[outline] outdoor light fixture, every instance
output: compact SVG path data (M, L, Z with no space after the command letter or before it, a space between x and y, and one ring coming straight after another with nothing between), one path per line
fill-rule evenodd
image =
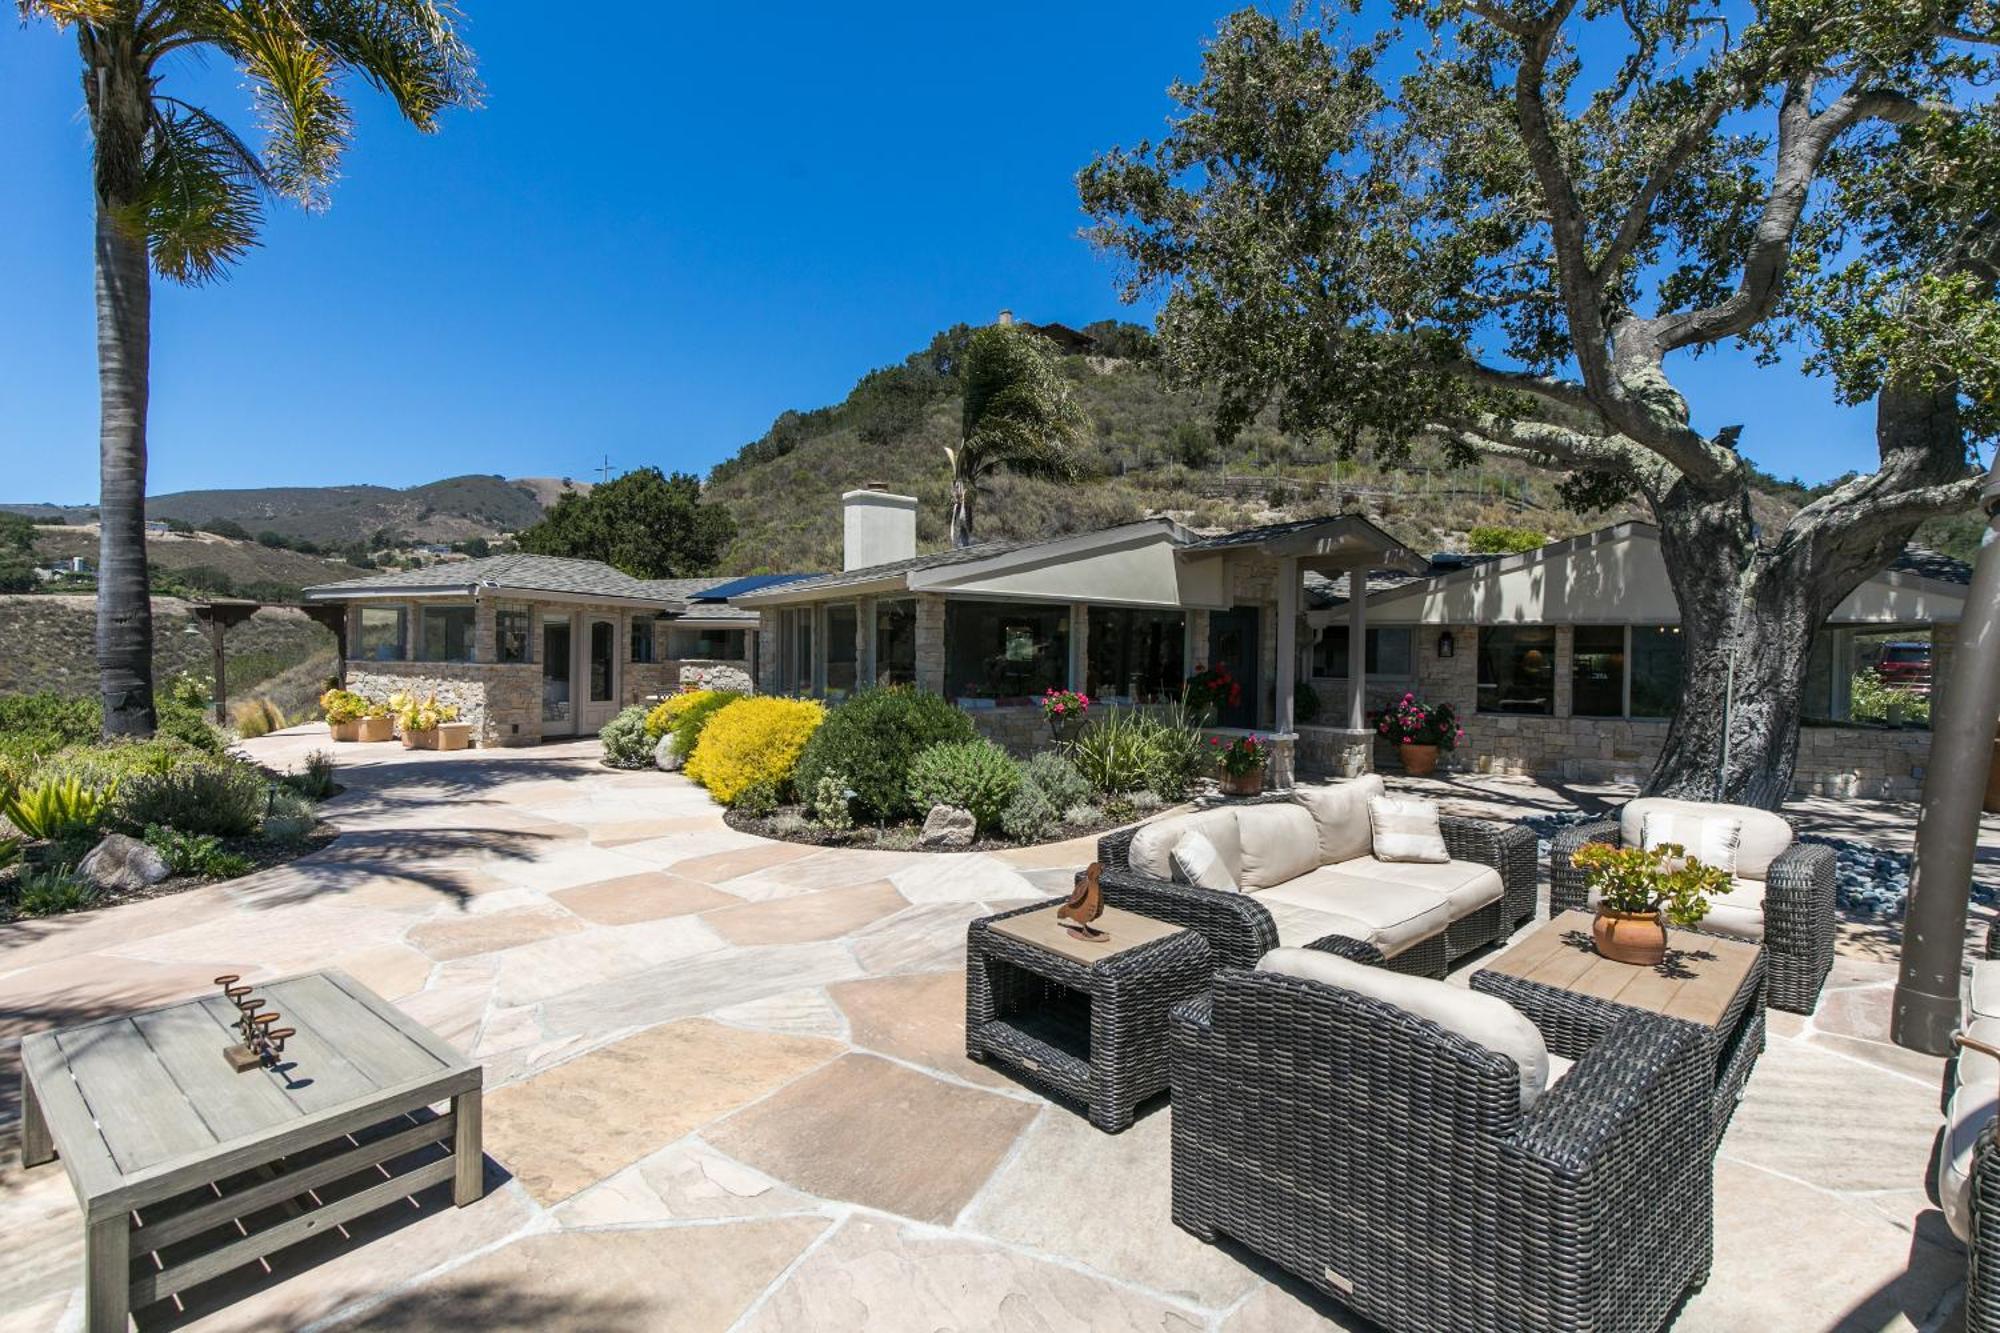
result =
M1442 659L1453 658L1455 651L1455 641L1453 633L1448 629L1441 632L1437 641L1437 656Z

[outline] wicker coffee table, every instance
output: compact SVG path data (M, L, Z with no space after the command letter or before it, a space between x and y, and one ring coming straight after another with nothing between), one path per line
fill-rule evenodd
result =
M1720 1139L1766 1040L1766 1021L1762 999L1763 953L1761 946L1687 931L1668 930L1668 955L1658 967L1641 967L1600 958L1591 943L1592 913L1570 910L1552 918L1492 959L1470 977L1471 989L1504 999L1535 1023L1554 1054L1577 1060L1615 1024L1636 1010L1684 1020L1702 1030L1714 1064L1714 1091L1711 1104L1711 1146Z
M220 994L23 1039L23 1161L30 1167L60 1156L85 1212L86 1324L91 1333L124 1333L130 1312L448 1180L461 1207L482 1195L481 1068L343 973L330 971L255 985L254 989L294 1032L278 1064L237 1072L224 1058L239 1011ZM433 1117L427 1108L446 1100L450 1111Z
M1099 944L1074 939L1056 921L1057 901L973 921L967 930L967 1056L977 1061L996 1060L1066 1099L1085 1105L1091 1123L1112 1134L1131 1126L1136 1105L1169 1086L1167 1015L1172 1006L1207 989L1214 964L1206 940L1191 930L1109 907L1094 924L1110 937Z

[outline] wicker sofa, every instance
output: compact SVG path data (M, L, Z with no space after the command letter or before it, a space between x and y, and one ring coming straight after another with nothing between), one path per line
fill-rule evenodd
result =
M2000 1048L2000 919L1988 929L1984 960L1975 964L1965 987L1961 1037L1969 1042L1946 1067L1944 1090L1945 1127L1936 1149L1935 1182L1938 1199L1950 1228L1968 1248L1968 1264L1964 1302L1964 1323L1967 1333L2000 1333L2000 1152L1996 1152L1996 1135L2000 1135L2000 1061L1991 1052Z
M1578 825L1556 836L1551 849L1551 913L1589 909L1587 872L1574 864L1574 854L1587 843L1639 846L1646 814L1655 810L1735 818L1743 825L1734 888L1713 902L1698 931L1762 944L1766 952L1765 991L1768 1006L1803 1014L1812 1013L1834 956L1836 855L1830 846L1796 843L1790 825L1778 814L1750 807L1649 797L1629 801L1610 819Z
M1375 944L1395 970L1442 976L1452 959L1505 937L1536 913L1536 840L1530 829L1506 823L1441 814L1438 822L1452 860L1444 865L1378 861L1369 852L1368 798L1383 792L1380 776L1371 775L1332 787L1305 789L1173 816L1107 835L1099 841L1104 899L1113 906L1194 929L1207 938L1219 966L1253 967L1268 950L1337 934ZM1245 891L1227 892L1174 882L1167 857L1179 832L1192 829L1212 835ZM1289 858L1272 850L1286 839L1301 845Z
M1659 1327L1688 1289L1705 1282L1712 1258L1714 1198L1707 1109L1712 1073L1693 1025L1642 1013L1622 1022L1530 1101L1521 1061L1396 1003L1319 979L1295 960L1313 951L1379 963L1379 953L1352 940L1331 939L1271 954L1258 970L1220 969L1208 990L1170 1012L1173 1219L1204 1242L1226 1236L1391 1330L1651 1330ZM1528 1023L1501 1001L1440 982L1404 976L1397 983L1444 992L1443 1007L1482 1001Z

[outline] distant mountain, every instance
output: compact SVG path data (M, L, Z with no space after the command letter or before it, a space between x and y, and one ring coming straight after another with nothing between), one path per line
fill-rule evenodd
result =
M186 491L148 497L147 516L157 519L179 519L199 526L218 519L233 522L252 534L271 531L289 538L339 546L383 531L412 541L445 542L513 533L537 521L566 483L554 478L508 479L491 475L466 475L405 489L366 485ZM96 507L14 503L0 506L45 522L85 523L96 520Z

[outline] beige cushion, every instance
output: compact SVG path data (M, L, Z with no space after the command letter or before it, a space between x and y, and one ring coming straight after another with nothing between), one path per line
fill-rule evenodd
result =
M1951 1229L1963 1241L1969 1239L1971 1174L1975 1149L1980 1132L2000 1107L2000 1065L1981 1052L1961 1048L1958 1057L1954 1085L1947 1109L1947 1124L1938 1144L1937 1177L1940 1201ZM1989 1043L2000 1044L2000 1018L1979 1018L1965 1028L1968 1035Z
M1723 894L1709 896L1709 910L1696 928L1704 932L1760 944L1764 935L1764 902L1767 886L1764 882L1737 878ZM1588 905L1594 908L1601 898L1594 886L1587 895Z
M1213 843L1200 830L1188 829L1169 854L1174 881L1214 890L1234 892L1240 889Z
M1273 913L1281 945L1303 944L1330 932L1369 942L1389 958L1397 956L1416 943L1442 931L1454 919L1444 896L1433 890L1403 881L1346 874L1338 867L1324 867L1279 886L1259 891L1255 897ZM1326 920L1339 920L1347 925L1321 931L1315 935L1299 935L1300 930ZM1302 909L1286 913L1281 908Z
M1502 898L1504 885L1498 870L1476 862L1452 861L1437 863L1385 862L1371 856L1363 856L1330 868L1342 876L1418 886L1436 893L1445 899L1451 920L1455 922Z
M1432 802L1410 798L1385 797L1370 799L1368 806L1372 837L1372 855L1380 861L1444 863L1451 859L1440 830L1437 806Z
M1135 833L1128 850L1128 861L1133 872L1161 880L1172 880L1171 851L1185 833L1192 830L1201 832L1216 848L1234 881L1241 882L1241 845L1237 830L1235 809L1226 807L1168 817L1146 824Z
M1314 819L1308 811L1290 801L1240 805L1235 812L1241 847L1242 869L1239 881L1247 888L1260 889L1280 884L1316 869L1319 865L1320 842Z
M1385 794L1384 782L1379 774L1370 773L1352 780L1331 785L1294 788L1294 797L1313 817L1319 840L1319 864L1334 864L1369 854L1372 849L1372 830L1368 812L1368 801Z
M1434 1023L1512 1061L1518 1068L1522 1110L1532 1106L1549 1084L1549 1057L1543 1037L1530 1021L1503 1000L1429 978L1409 976L1312 950L1281 948L1264 955L1258 970L1298 977L1371 997Z
M1643 825L1646 812L1657 809L1675 809L1697 814L1714 814L1739 819L1741 826L1735 872L1742 879L1765 880L1771 862L1789 848L1793 840L1792 830L1783 817L1772 812L1741 805L1697 802L1661 797L1644 797L1627 802L1617 813L1622 843L1629 846L1643 846Z
M1964 990L1964 1018L1967 1025L1981 1017L2000 1018L2000 960L1980 960L1973 964L1970 978Z
M1733 816L1706 814L1699 815L1677 810L1656 809L1646 812L1642 821L1641 846L1648 852L1664 845L1680 845L1690 858L1732 874L1735 870L1741 833L1741 821Z

